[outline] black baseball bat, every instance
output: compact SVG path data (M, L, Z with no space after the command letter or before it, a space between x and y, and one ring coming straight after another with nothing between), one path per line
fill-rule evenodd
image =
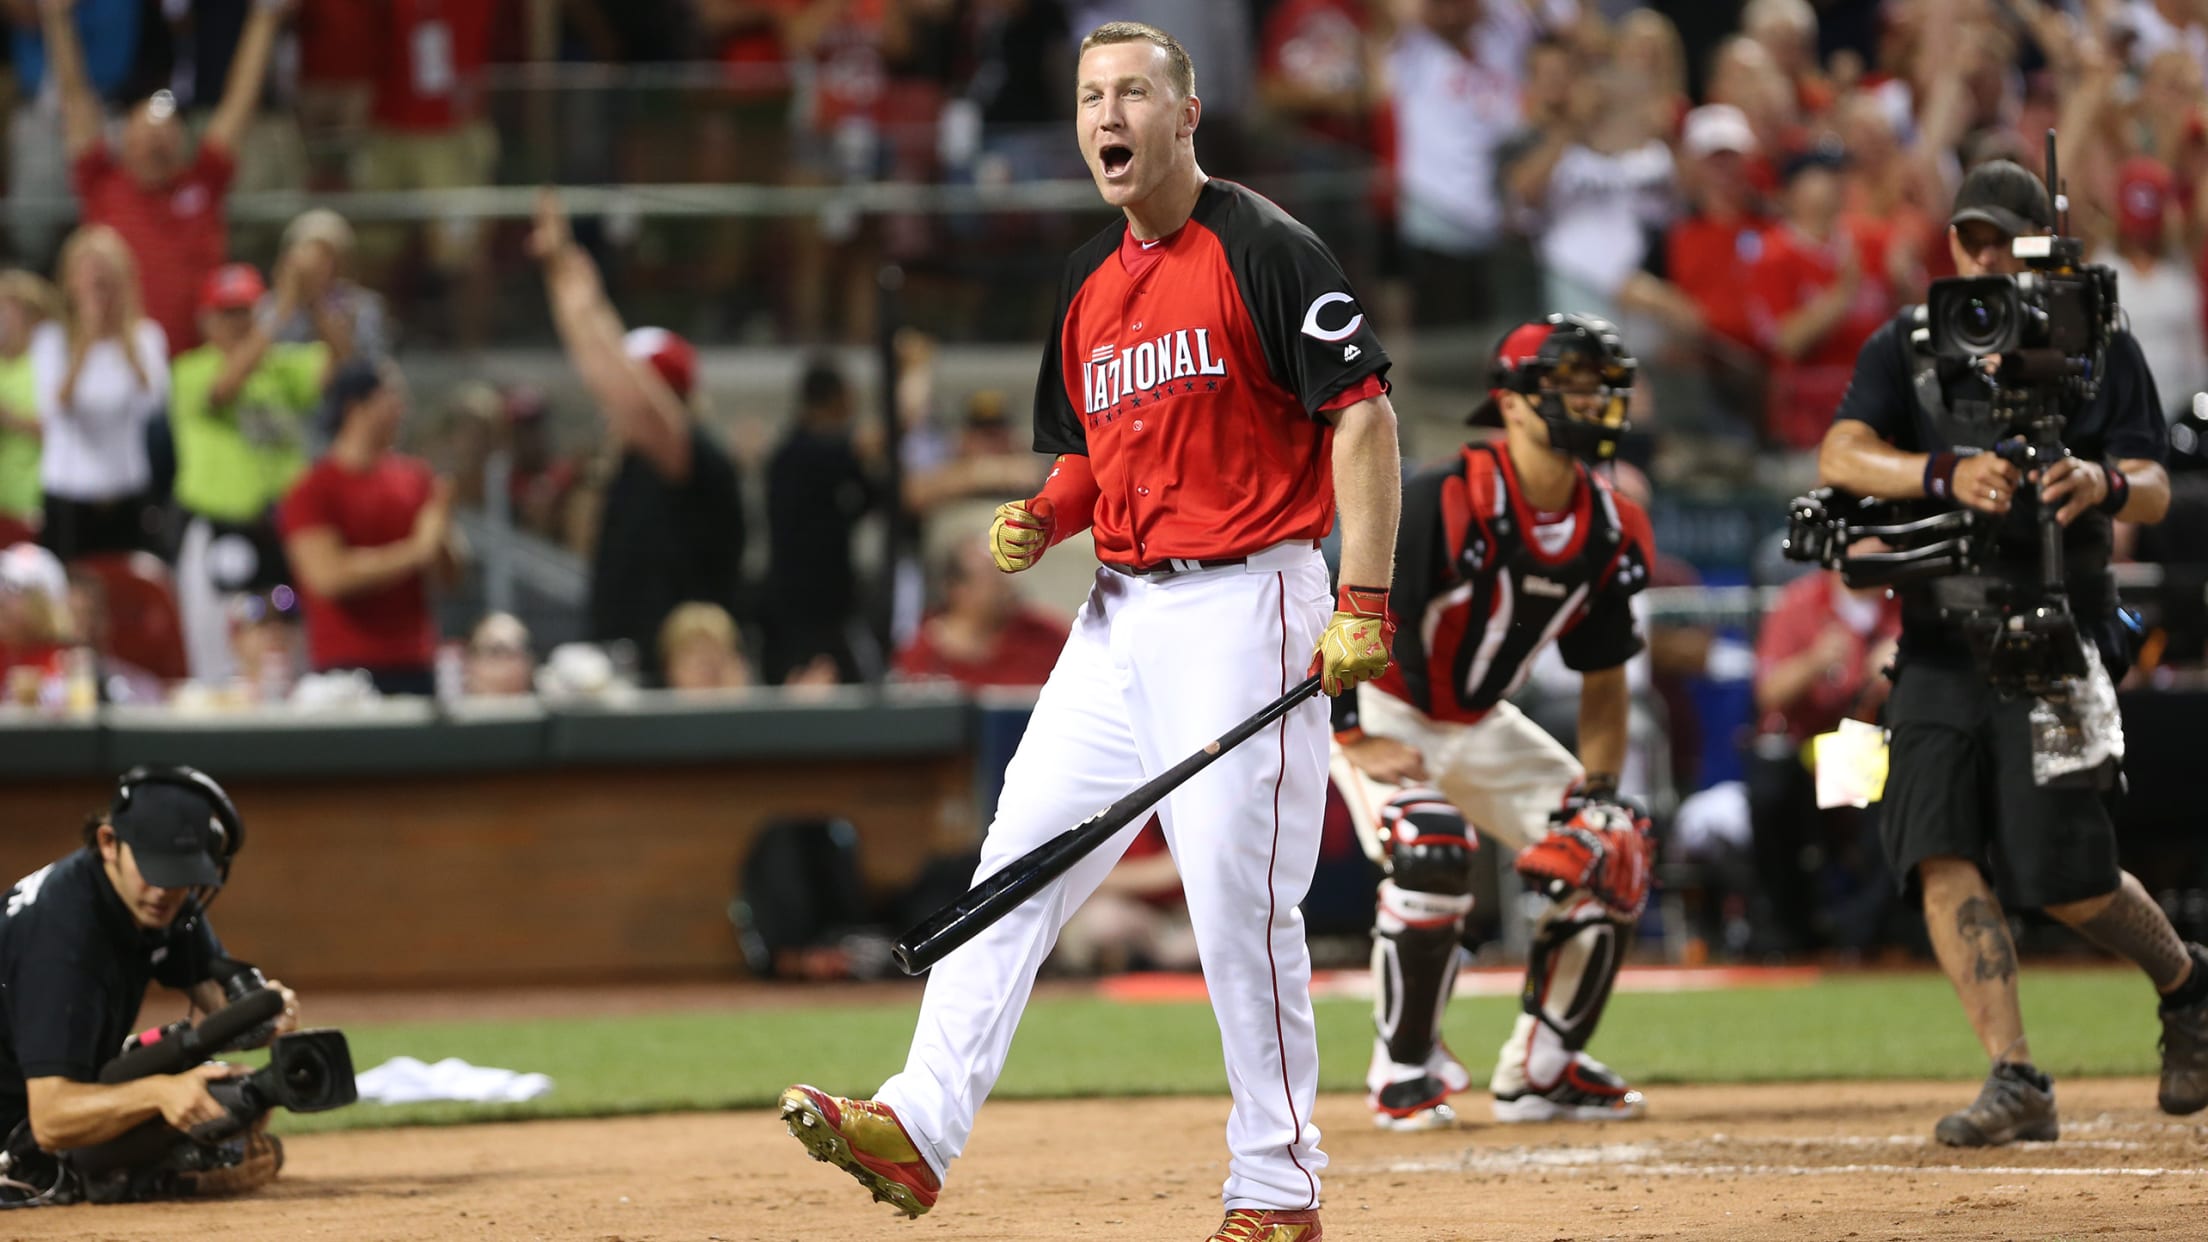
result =
M1243 742L1320 690L1321 677L1313 675L1177 764L1100 811L1015 860L907 932L893 949L893 959L908 975L920 973L1003 917L1224 753Z

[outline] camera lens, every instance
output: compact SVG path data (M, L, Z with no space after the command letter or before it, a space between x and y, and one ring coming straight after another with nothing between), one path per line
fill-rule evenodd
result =
M330 1075L330 1065L318 1050L309 1045L300 1049L283 1066L283 1076L287 1087L295 1098L313 1099L325 1093Z
M1982 353L1996 352L2004 340L2009 326L2010 308L2006 301L1990 299L1982 296L1972 296L1956 301L1950 323L1956 342L1973 352Z

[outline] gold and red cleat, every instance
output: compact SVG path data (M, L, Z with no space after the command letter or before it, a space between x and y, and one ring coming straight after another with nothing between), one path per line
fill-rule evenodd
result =
M1233 1209L1228 1212L1219 1228L1206 1242L1322 1242L1323 1232L1317 1210L1284 1211L1278 1210Z
M876 1201L888 1203L915 1219L935 1205L941 1184L890 1107L874 1101L845 1099L802 1084L790 1087L780 1096L780 1113L791 1134L801 1142L813 1158L842 1168L869 1190ZM1300 1240L1306 1235L1282 1235Z

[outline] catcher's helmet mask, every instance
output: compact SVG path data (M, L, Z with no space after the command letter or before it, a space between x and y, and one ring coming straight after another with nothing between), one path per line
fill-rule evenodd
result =
M1474 425L1502 426L1500 394L1511 391L1526 397L1546 425L1551 447L1590 463L1612 460L1629 425L1628 405L1637 374L1637 361L1626 351L1616 326L1593 314L1551 314L1544 320L1520 325L1506 334L1495 350L1490 377L1490 394L1467 420ZM1573 405L1586 406L1592 397L1592 410L1575 414Z

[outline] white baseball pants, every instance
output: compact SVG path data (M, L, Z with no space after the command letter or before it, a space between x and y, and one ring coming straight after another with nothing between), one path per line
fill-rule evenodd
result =
M1186 757L1303 679L1332 602L1328 575L1319 553L1306 543L1268 548L1241 565L1137 579L1102 568L1012 760L976 875L984 878ZM1324 806L1328 709L1315 697L1174 790L1157 809L1177 864L1221 1036L1233 1106L1226 1126L1230 1160L1225 1207L1289 1210L1317 1207L1325 1158L1312 1117L1318 1070L1308 954L1299 908L1315 869ZM939 1176L965 1149L978 1108L997 1080L1039 968L1066 920L1118 861L1146 817L1140 818L1037 895L942 960L930 974L906 1068L879 1090Z

